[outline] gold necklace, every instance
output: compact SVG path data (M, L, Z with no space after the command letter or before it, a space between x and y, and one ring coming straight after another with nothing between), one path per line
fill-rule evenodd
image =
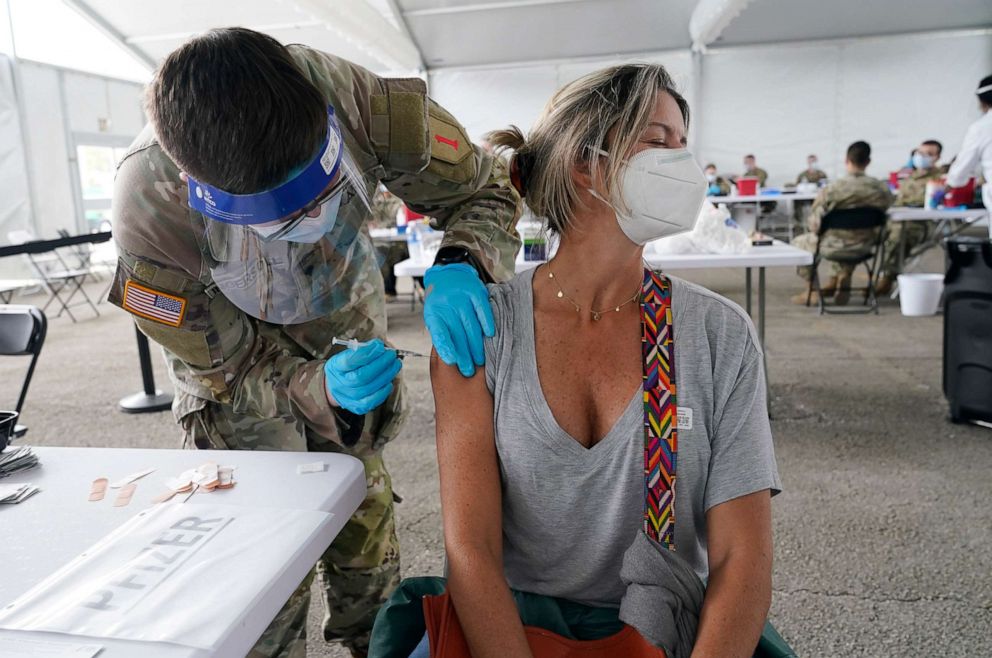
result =
M572 304L578 313L582 312L581 306L571 297L564 292L550 266L550 261L546 265L548 269L548 277L558 289L557 297L566 300ZM639 285L638 288L632 296L625 301L613 307L613 312L619 312L623 307L637 299L642 291ZM604 313L608 313L610 309L605 309L598 311L589 309L589 311L594 321L599 321Z

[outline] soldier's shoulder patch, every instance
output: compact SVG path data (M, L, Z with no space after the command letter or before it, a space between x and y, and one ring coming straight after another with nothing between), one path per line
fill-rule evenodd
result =
M179 296L159 291L129 279L125 283L121 305L123 309L140 317L156 322L177 328L181 326L186 313L187 300Z
M448 121L446 117L432 112L429 118L429 133L431 157L453 165L460 163L466 158L474 154L472 144L461 126L456 121Z

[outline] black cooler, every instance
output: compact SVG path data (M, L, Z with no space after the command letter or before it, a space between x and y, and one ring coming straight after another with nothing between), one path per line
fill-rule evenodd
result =
M949 403L952 423L973 420L992 422L992 241L980 238L960 237L946 240L948 260L944 296L943 391Z

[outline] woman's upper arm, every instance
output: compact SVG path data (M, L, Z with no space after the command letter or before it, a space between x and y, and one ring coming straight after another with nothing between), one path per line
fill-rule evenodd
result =
M498 558L501 554L501 489L493 423L493 398L487 386L484 370L477 370L472 378L464 378L455 367L444 364L434 353L431 360L431 376L436 408L436 446L439 466L441 501L446 545L449 549L471 544L484 546Z
M726 501L713 507L706 513L708 561L711 573L725 564L733 556L744 556L753 568L760 569L770 578L772 561L771 493L766 489Z

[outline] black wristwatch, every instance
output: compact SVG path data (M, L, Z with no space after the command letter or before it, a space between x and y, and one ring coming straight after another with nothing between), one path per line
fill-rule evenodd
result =
M461 263L467 263L473 267L484 282L488 279L484 269L480 267L474 256L466 249L462 247L452 246L449 246L440 248L434 261L434 265L447 265Z

